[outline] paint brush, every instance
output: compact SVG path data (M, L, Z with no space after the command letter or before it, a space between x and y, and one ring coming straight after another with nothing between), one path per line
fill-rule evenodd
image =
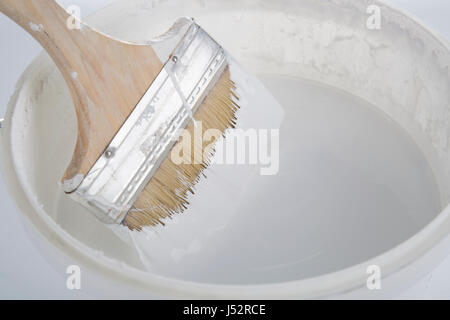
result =
M122 224L133 230L140 230L145 226L163 224L165 219L186 209L188 205L188 193L194 193L194 186L209 163L214 151L212 142L220 138L217 134L207 142L193 140L189 143L191 152L185 152L182 156L185 161L181 164L173 163L169 151L183 143L180 133L183 129L193 136L197 128L193 120L202 122L201 131L213 130L222 134L229 128L234 127L238 108L235 84L230 79L227 57L223 48L191 19L181 19L164 35L157 42L149 44L135 44L117 40L99 32L79 21L75 29L68 22L77 18L70 16L55 0L0 0L0 10L26 30L41 44L51 57L64 77L73 99L78 125L77 143L72 159L62 179L62 185L65 192L84 205L98 218L105 223Z

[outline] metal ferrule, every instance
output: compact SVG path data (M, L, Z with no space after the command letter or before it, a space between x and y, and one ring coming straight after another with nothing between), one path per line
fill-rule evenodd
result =
M147 184L161 163L168 155L174 144L178 139L182 129L186 127L194 114L227 66L227 60L223 49L203 30L192 21L190 26L169 60L140 101L101 157L97 161L72 196L85 205L102 221L106 223L121 223L143 189Z

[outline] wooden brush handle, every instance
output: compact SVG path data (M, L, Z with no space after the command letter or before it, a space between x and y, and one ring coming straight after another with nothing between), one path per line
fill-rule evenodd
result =
M151 46L126 43L104 35L81 23L81 29L71 29L66 25L70 15L53 0L0 0L0 10L25 29L45 48L60 70L71 92L78 121L78 134L76 148L71 162L62 180L66 192L72 192L98 159L162 68L162 64Z

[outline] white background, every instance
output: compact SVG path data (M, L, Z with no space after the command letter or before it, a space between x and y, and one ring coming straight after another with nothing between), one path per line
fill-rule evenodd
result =
M8 194L4 182L0 178L0 212L2 219L0 226L0 298L7 299L52 299L91 298L83 291L71 291L66 288L65 270L55 270L37 251L22 224L18 212ZM41 51L41 47L33 38L3 15L0 15L0 39L2 43L0 51L0 119L5 112L7 103L14 90L15 84L21 74L34 57ZM389 0L394 4L408 11L423 21L429 26L442 34L445 38L450 39L450 0ZM449 257L431 274L398 298L427 298L450 299L450 252ZM58 0L66 7L72 4L80 6L85 16L113 1L114 0Z

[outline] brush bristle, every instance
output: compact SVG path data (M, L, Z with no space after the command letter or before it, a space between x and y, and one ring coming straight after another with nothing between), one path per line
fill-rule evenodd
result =
M175 214L182 213L189 204L187 200L189 193L194 194L194 187L209 164L214 152L211 141L196 143L191 138L191 152L189 164L175 164L170 157L170 153L162 163L138 198L133 207L128 213L123 223L132 230L140 230L145 226L164 225L164 220ZM228 128L234 128L236 123L236 111L240 108L236 102L238 98L235 92L236 86L230 79L230 73L228 67L221 76L217 83L198 110L194 115L195 121L202 121L202 136L205 131L211 129L218 129L223 135ZM187 133L194 137L195 124L191 121L186 128ZM183 142L181 136L174 147Z

